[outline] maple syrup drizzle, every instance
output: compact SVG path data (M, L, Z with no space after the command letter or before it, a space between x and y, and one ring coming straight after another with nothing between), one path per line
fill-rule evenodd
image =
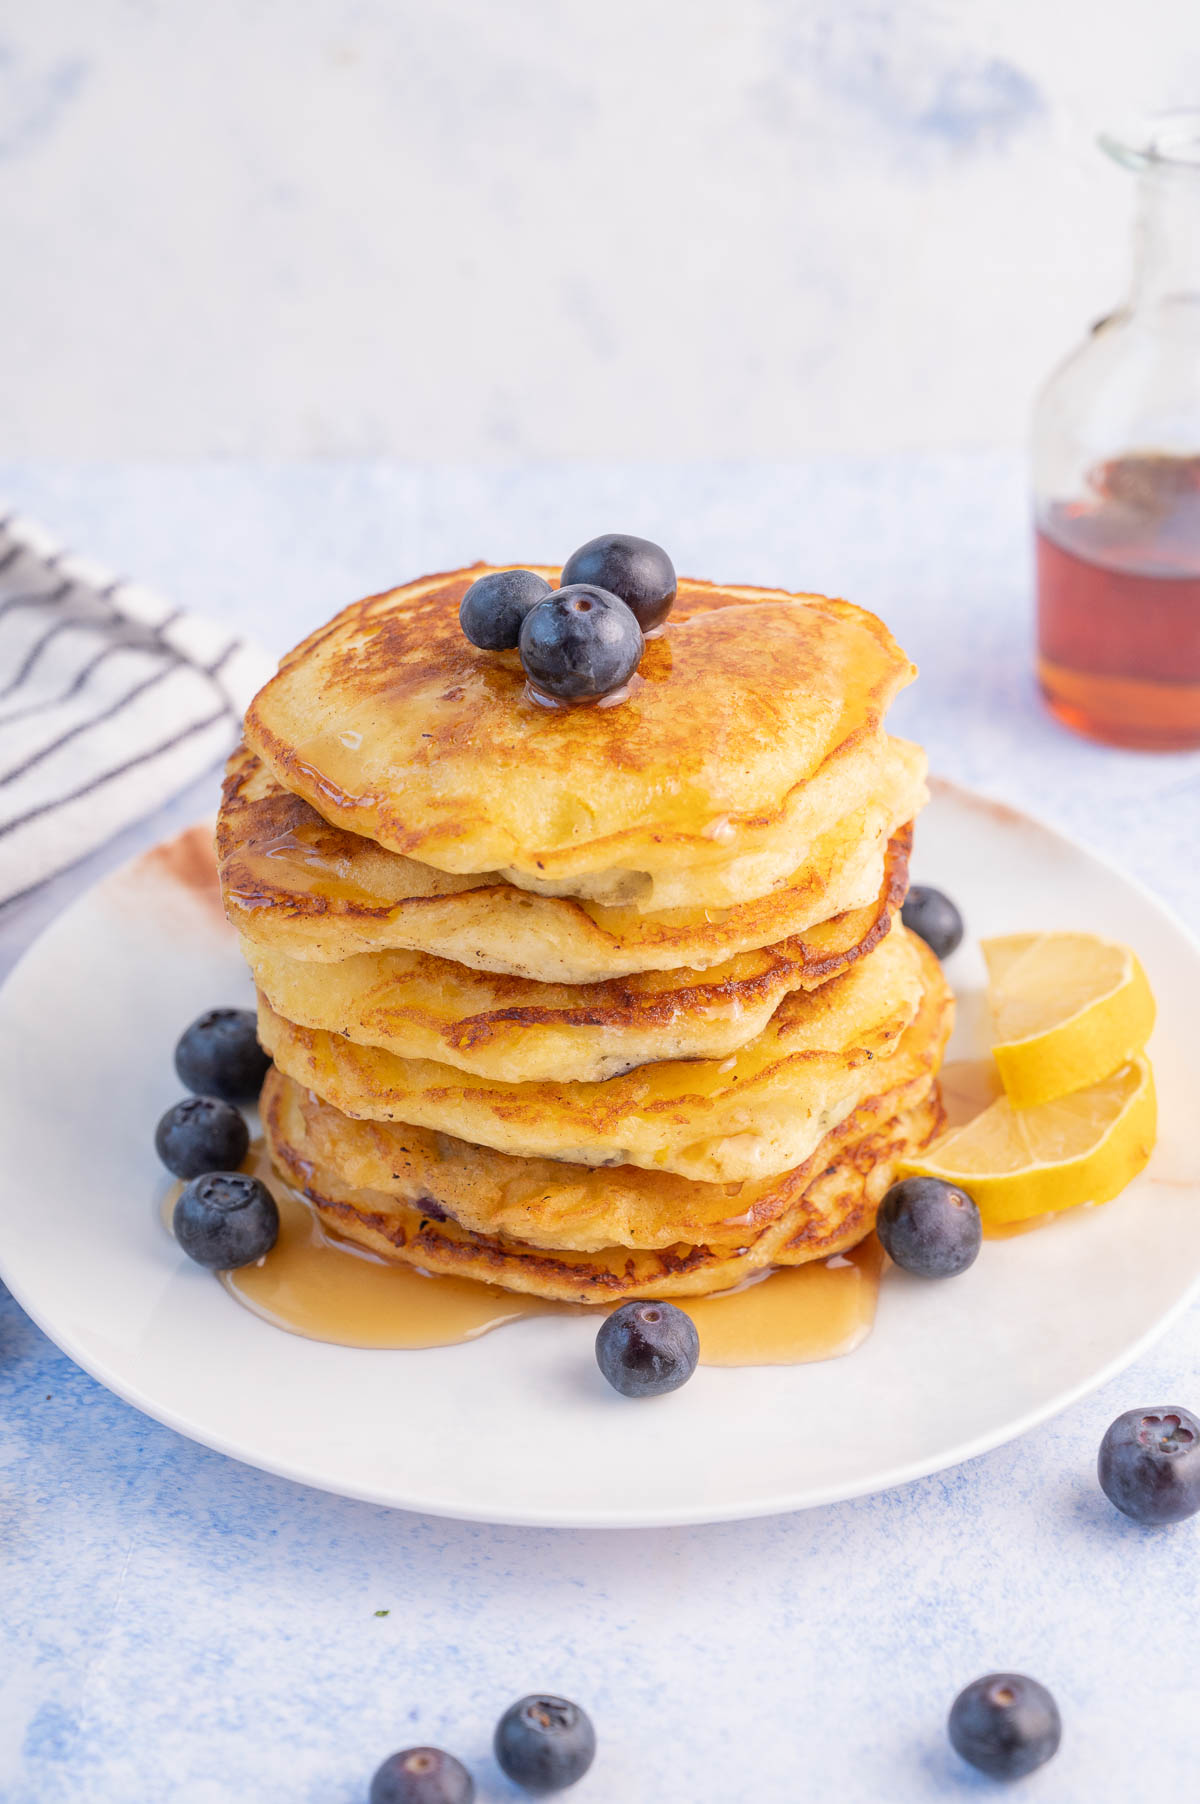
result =
M848 1253L796 1267L777 1269L726 1295L677 1300L695 1322L700 1336L700 1363L712 1366L752 1366L798 1364L837 1358L850 1352L865 1340L872 1329L884 1254L874 1234Z
M599 1318L609 1308L556 1302L512 1292L475 1280L429 1274L379 1258L327 1233L305 1201L274 1174L262 1142L256 1142L242 1169L270 1184L280 1210L280 1235L273 1250L258 1264L218 1275L224 1288L241 1304L276 1326L309 1339L364 1348L419 1349L463 1343L512 1322L544 1314ZM724 1296L677 1300L698 1325L701 1364L731 1366L807 1363L847 1354L865 1339L872 1326L883 1255L874 1235L846 1255L763 1274ZM175 1184L163 1199L162 1214L167 1231L182 1184Z

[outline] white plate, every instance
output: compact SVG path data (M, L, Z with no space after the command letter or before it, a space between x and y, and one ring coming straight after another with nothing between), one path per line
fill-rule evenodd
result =
M598 1378L586 1320L531 1319L467 1345L425 1352L358 1351L304 1341L257 1320L176 1250L154 1212L162 1181L150 1143L157 1116L180 1094L170 1058L178 1031L206 1005L251 1001L249 980L187 841L160 848L87 894L38 941L0 995L0 1258L4 1280L38 1323L78 1363L130 1403L188 1436L255 1466L356 1498L450 1516L516 1524L627 1526L711 1521L784 1511L890 1487L986 1450L1061 1409L1132 1359L1185 1305L1200 1273L1200 1165L1195 1148L1193 1042L1200 1015L1200 949L1154 899L1109 867L1029 818L942 785L920 823L914 873L958 897L974 933L1080 926L1132 943L1145 962L1161 1008L1152 1050L1160 1094L1161 1140L1149 1172L1107 1209L1080 1211L1042 1232L986 1245L974 1268L955 1281L931 1285L888 1274L872 1338L849 1358L797 1368L700 1370L685 1389L653 1404L623 1401ZM980 955L967 944L947 966L961 1003L953 1057L983 1052Z

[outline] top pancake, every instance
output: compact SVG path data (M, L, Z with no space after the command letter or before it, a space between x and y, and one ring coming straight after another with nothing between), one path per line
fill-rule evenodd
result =
M888 704L916 672L881 622L846 601L681 580L674 611L647 649L626 698L615 705L549 709L529 697L517 653L483 653L468 642L458 625L458 607L468 585L490 567L482 565L416 582L352 605L290 653L246 713L246 739L286 789L308 801L326 820L439 870L455 873L498 872L518 887L651 908L727 903L764 894L802 864L807 846L827 825L868 801L882 748L881 726Z

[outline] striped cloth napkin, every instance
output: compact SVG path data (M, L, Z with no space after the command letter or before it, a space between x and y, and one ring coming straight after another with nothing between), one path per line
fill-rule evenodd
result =
M245 705L275 668L266 653L240 635L176 608L152 593L70 554L36 526L0 508L0 910L17 901L179 792L226 757L238 733Z

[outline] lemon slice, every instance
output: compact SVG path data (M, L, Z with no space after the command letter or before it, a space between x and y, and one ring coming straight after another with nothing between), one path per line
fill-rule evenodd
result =
M1155 1005L1144 970L1130 948L1081 932L1006 935L981 943L989 973L989 996L996 1041L992 1049L1007 1097L1020 1108L1048 1102L1095 1083L1136 1057L1146 1044L1154 1023Z
M1015 1109L1009 1097L1003 1095L969 1123L945 1136L918 1158L904 1163L904 1173L938 1177L969 1190L987 1224L999 1225L1090 1203L1105 1203L1118 1194L1147 1164L1156 1137L1156 1102L1152 1071L1147 1060L1138 1059L1097 1083L1055 1101L1024 1109Z

